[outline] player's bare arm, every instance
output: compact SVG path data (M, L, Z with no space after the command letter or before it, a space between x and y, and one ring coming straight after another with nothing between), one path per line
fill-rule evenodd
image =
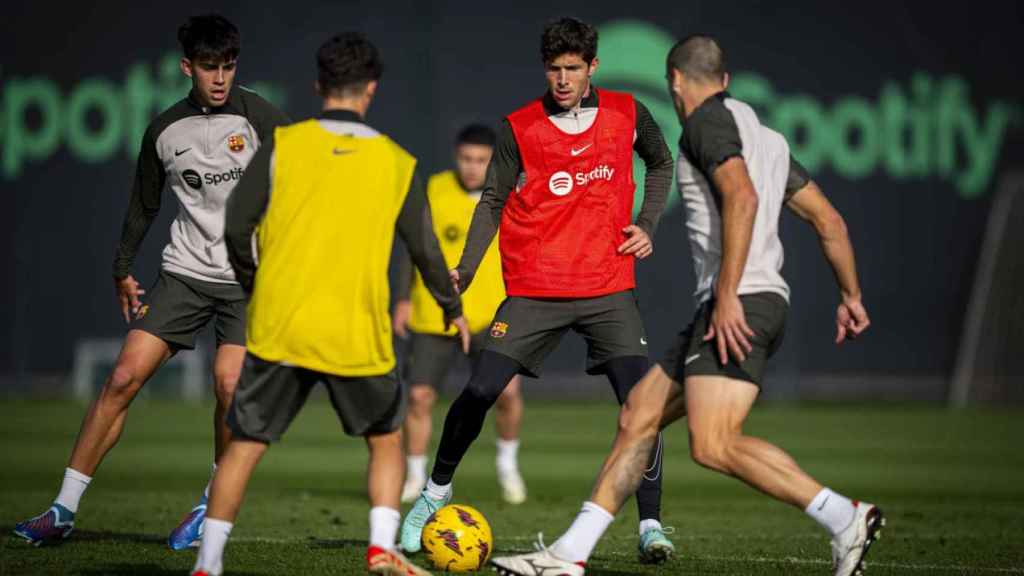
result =
M793 195L786 205L790 210L813 226L819 237L823 253L833 270L841 295L841 301L838 307L836 317L836 343L839 344L848 339L854 339L870 326L870 320L863 305L860 287L856 270L855 256L844 219L828 200L815 182L811 181Z
M714 185L721 194L723 253L720 271L715 290L715 303L708 332L705 336L705 340L715 339L721 363L727 364L730 352L741 363L752 348L747 338L755 334L747 324L737 291L747 259L758 205L758 197L742 157L732 157L721 164L713 174Z

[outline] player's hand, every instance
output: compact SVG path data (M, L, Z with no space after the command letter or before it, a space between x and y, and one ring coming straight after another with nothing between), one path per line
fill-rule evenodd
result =
M835 341L837 345L846 340L853 340L871 325L866 311L861 301L860 297L852 298L844 298L843 301L838 307L836 317L836 322L837 332Z
M457 294L461 293L460 286L460 274L457 269L450 269L449 272L449 277L455 290Z
M653 244L647 233L641 228L635 225L629 225L621 230L629 238L619 246L617 250L619 254L628 255L635 255L636 258L643 259L649 256L653 253Z
M407 327L411 316L412 308L411 301L407 300L400 300L396 302L392 315L393 330L396 335L403 340L408 338L408 331Z
M450 326L453 325L457 328L462 347L463 352L468 355L470 351L471 333L469 329L467 320L463 315L450 320L446 320L445 327L446 332Z
M132 314L137 314L142 306L142 301L138 298L146 292L139 288L139 283L130 275L123 278L114 278L115 289L122 311L126 323L130 323Z
M744 362L746 355L753 350L747 337L753 337L755 333L746 322L742 303L737 295L719 296L715 300L708 331L704 337L705 342L715 339L720 361L724 365L728 363L728 358L730 353L740 362Z

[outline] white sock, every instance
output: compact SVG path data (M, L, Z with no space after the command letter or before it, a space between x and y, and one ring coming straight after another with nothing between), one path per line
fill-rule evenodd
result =
M431 478L428 478L425 488L428 495L433 499L437 500L446 498L451 493L452 485L451 483L443 485L436 484Z
M204 490L203 497L208 500L210 494L210 490L212 486L213 479L216 473L217 467L216 461L211 465L211 471L210 478Z
M658 520L652 519L644 519L639 524L639 532L641 536L647 531L652 529L656 529L661 530L663 525Z
M426 473L427 459L426 455L409 455L407 458L407 478L421 481L426 478Z
M69 467L66 468L60 491L54 502L66 508L73 513L77 513L80 500L89 484L92 478Z
M804 511L834 536L842 532L852 522L855 512L855 507L849 499L824 487L815 497Z
M613 515L595 503L588 501L583 504L580 512L570 527L550 548L551 552L558 558L571 562L586 562L600 538L614 519Z
M400 511L384 506L377 506L372 508L369 513L370 536L369 541L370 546L377 546L386 550L390 550L394 549L397 533L401 519Z
M513 472L518 470L518 464L517 455L520 443L519 439L513 440L507 440L497 439L497 445L496 466L499 473L508 472Z
M206 517L200 547L193 572L202 570L213 576L219 576L222 572L223 551L233 526L233 523Z

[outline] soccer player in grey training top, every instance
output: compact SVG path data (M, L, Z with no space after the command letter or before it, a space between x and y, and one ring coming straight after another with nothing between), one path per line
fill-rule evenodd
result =
M115 289L129 330L113 371L83 420L57 499L45 513L16 525L15 533L36 545L63 540L71 533L79 502L101 461L119 439L130 402L162 363L181 350L194 348L196 333L213 320L218 344L213 366L216 403L214 418L215 444L214 468L231 436L223 420L231 400L244 360L246 299L229 263L223 237L225 204L259 145L267 139L275 127L289 120L268 102L246 88L233 88L240 45L239 29L220 15L193 16L177 30L182 49L181 71L192 80L191 93L155 118L144 133L134 183L113 268ZM171 227L171 240L164 250L160 275L143 302L145 292L131 273L138 247L158 214L165 186L178 198L179 212ZM198 503L172 532L167 543L174 549L185 549L199 538L206 511L208 485Z
M677 172L697 278L697 314L666 355L633 389L624 407L615 444L600 473L591 497L559 543L571 543L569 554L557 547L530 554L493 559L501 574L534 575L554 573L576 576L584 574L582 563L568 562L566 556L587 558L616 513L641 480L647 457L660 429L687 414L693 459L703 466L737 478L776 499L804 510L831 534L834 574L848 576L861 571L863 558L884 522L880 509L868 503L853 501L817 483L777 446L743 433L742 426L760 389L765 364L781 343L790 290L781 275L782 247L777 231L783 205L814 226L840 288L836 319L836 344L857 337L870 325L862 302L852 248L843 219L792 156L784 137L762 125L749 105L729 97L725 57L714 39L695 35L677 44L667 56L667 80L683 130Z

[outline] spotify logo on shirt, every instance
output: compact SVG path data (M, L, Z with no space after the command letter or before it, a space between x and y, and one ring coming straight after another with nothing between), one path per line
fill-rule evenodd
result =
M560 171L553 174L549 180L549 188L551 192L557 196L564 196L570 193L573 187L573 178L568 172Z

